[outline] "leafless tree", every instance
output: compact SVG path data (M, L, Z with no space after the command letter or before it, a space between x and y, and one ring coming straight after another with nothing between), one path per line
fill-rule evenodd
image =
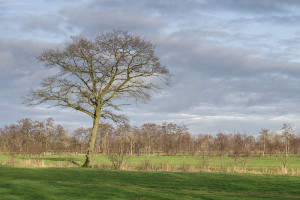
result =
M218 150L220 155L223 156L226 152L227 154L228 148L228 140L229 140L227 135L223 133L218 133L216 136L215 141L217 149Z
M282 130L282 137L285 143L285 153L287 158L289 151L289 145L291 136L294 134L294 131L292 127L290 127L292 126L288 124L284 124Z
M130 124L114 126L109 123L101 123L98 130L94 153L101 153L108 156L113 155L120 155L124 156L145 154L150 155L154 154L171 155L187 155L214 156L212 155L226 156L230 155L234 157L234 164L237 168L238 164L246 165L246 158L258 153L261 152L263 143L265 143L265 152L271 154L276 154L280 158L283 152L295 153L299 155L300 149L300 134L291 133L288 138L288 147L285 139L282 135L275 132L268 132L265 142L261 133L257 138L243 134L228 134L220 133L216 135L207 134L196 137L192 136L186 127L173 123L166 122L160 125L152 123L148 123L138 127L128 125ZM85 153L90 139L92 128L79 128L68 134L61 125L56 125L53 119L50 118L43 121L34 121L27 118L19 121L15 124L7 125L0 128L0 152L14 156L19 154L26 155L49 155L48 153L54 152L61 153Z
M279 134L275 132L274 132L270 134L270 143L268 144L268 148L266 149L270 152L269 153L274 154L278 154L283 151L284 151L285 147L283 146L285 146L282 139L282 135Z
M129 151L131 156L133 155L135 146L138 138L139 133L139 129L136 127L131 127L129 133L126 137L127 143L128 141L130 148L129 146Z
M202 155L203 152L210 156L213 149L212 150L213 144L212 146L213 142L213 136L209 134L204 134L206 135L199 135L198 138L198 143L199 149Z
M269 130L267 129L261 129L260 133L260 137L259 138L261 142L262 140L263 146L263 152L262 156L264 157L264 156L266 152L266 145L269 135Z
M297 135L292 135L290 144L294 154L297 154L299 157L300 153L300 134L299 132L297 137Z
M236 169L239 161L239 159L242 155L242 154L244 151L245 140L244 139L244 135L238 133L233 135L233 149L234 165L234 169Z
M86 155L86 159L83 167L90 167L92 164L92 155L94 150L100 118L109 118L116 122L125 121L125 117L114 112L115 110L119 111L123 105L128 105L128 101L124 104L119 100L126 98L142 102L150 100L152 92L159 92L162 88L159 86L169 83L170 74L166 67L161 65L159 59L154 53L154 48L151 42L138 35L129 34L125 31L120 30L102 34L92 41L87 39L82 36L72 37L72 41L66 44L65 48L61 50L47 49L37 58L48 66L54 66L60 69L59 73L44 80L41 84L41 89L32 90L26 98L26 103L30 105L36 105L47 102L51 102L51 106L56 106L64 108L71 108L84 113L92 117L93 121L93 126Z
M108 155L110 152L110 145L113 135L113 134L115 131L115 129L111 124L107 123L101 123L99 128L98 129L98 135L97 139L98 141L98 145L101 150L101 151L104 155Z
M159 130L156 124L152 123L147 123L149 124L143 124L142 127L141 131L142 133L143 141L145 148L145 153L146 153L150 156L153 150L154 150L154 146L153 143L155 139L155 135L159 132Z

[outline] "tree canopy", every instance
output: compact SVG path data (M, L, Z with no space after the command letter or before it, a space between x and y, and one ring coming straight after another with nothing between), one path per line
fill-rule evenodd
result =
M127 120L124 116L120 115L115 112L120 110L122 106L130 104L123 99L133 99L140 102L146 102L150 99L152 94L161 90L163 85L168 85L170 81L170 74L168 69L160 63L159 59L154 52L154 47L151 42L139 35L131 34L125 31L117 30L111 32L103 33L92 41L82 36L71 37L71 41L67 43L63 49L47 49L37 58L46 65L60 68L58 73L43 80L39 89L31 90L30 94L26 97L26 103L30 105L36 105L47 102L51 102L51 106L56 106L64 108L71 108L84 113L92 117L94 121L87 158L90 159L85 165L89 167L91 160L91 155L94 147L95 139L100 118L109 118L116 122Z

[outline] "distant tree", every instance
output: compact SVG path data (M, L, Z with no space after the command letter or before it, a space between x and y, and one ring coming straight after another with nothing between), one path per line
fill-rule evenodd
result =
M91 129L89 128L82 128L82 127L73 131L73 146L76 150L77 151L81 152L85 150L88 145L89 140L91 132Z
M227 152L228 144L228 140L229 140L227 135L222 133L218 133L216 136L215 141L217 148L217 149L222 156Z
M129 151L129 150L126 144L126 139L128 135L129 135L131 130L131 126L129 124L119 125L115 132L115 139L117 148L114 149L114 153L115 152L121 153L119 154L122 155Z
M234 134L233 139L233 151L234 157L238 157L241 156L242 153L244 153L245 139L244 141L245 137L245 136L241 134L237 133L238 134Z
M289 150L289 144L291 136L294 134L294 131L292 127L290 127L292 126L288 124L284 124L282 130L282 137L284 141L285 145L285 152L286 156L288 156Z
M269 135L269 130L267 129L261 129L260 133L260 137L259 138L261 142L262 140L263 146L263 156L264 158L264 154L266 153L266 145Z
M284 149L285 144L284 144L282 139L282 135L279 134L275 132L274 132L270 134L270 144L268 144L268 149L266 149L270 152L268 153L273 153L277 154L285 150Z
M108 155L110 151L110 141L114 131L115 131L114 126L109 123L101 123L99 128L98 129L98 134L97 138L98 144L103 154Z
M244 136L244 145L243 154L248 157L251 157L253 150L255 150L255 137L250 135L249 136L245 135Z
M200 149L199 150L203 153L205 153L209 155L211 154L213 141L213 136L209 134L205 134L203 135L199 135L198 138L198 144Z
M52 106L56 106L64 108L71 108L86 114L93 118L93 127L91 133L85 160L83 167L90 167L92 164L92 155L94 150L100 118L109 118L116 122L126 121L125 117L114 112L115 110L119 111L121 106L128 105L128 101L121 103L120 99L128 98L132 98L138 101L145 102L149 100L152 92L158 92L162 89L160 85L169 83L170 74L166 67L162 66L159 59L154 53L154 48L152 44L141 36L130 34L125 31L113 31L99 35L93 42L81 36L73 37L71 42L67 43L63 50L47 49L37 58L48 66L54 66L60 69L59 73L43 80L39 89L32 90L26 98L25 102L29 105L36 105L50 101Z
M293 145L294 153L299 155L297 156L300 156L300 134L299 132L297 137L296 135L293 141Z
M55 151L60 151L62 152L70 148L69 139L67 135L67 133L61 125L58 125L55 127L54 142L52 145L52 150Z
M146 123L141 126L141 132L140 137L142 144L140 144L144 146L144 153L146 153L149 155L151 155L154 151L158 151L157 152L165 145L163 142L162 137L161 139L162 133L161 126L154 123Z
M182 144L181 137L182 135L187 133L188 131L188 130L183 124L183 126L175 124L176 123L170 123L164 122L161 127L162 135L163 148L163 152L167 155L176 155L180 149Z
M131 127L129 132L127 136L126 134L126 139L129 144L130 147L129 152L130 150L130 155L132 156L134 152L135 145L137 141L139 133L139 129L136 127Z

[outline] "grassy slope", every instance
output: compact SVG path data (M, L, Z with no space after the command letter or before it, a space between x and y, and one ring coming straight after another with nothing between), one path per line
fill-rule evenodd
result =
M6 166L0 166L0 199L141 199L243 199L300 199L300 177L296 175L267 175L214 173L180 173L158 172L117 171L76 168L25 168Z

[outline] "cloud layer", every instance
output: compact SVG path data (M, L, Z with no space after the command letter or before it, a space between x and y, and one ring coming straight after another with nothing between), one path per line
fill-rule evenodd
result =
M81 126L89 126L91 119L69 110L47 109L43 107L29 108L22 104L21 97L32 87L38 87L40 81L54 71L46 68L34 59L46 48L61 48L71 35L83 34L92 38L103 32L118 28L125 29L130 32L142 34L151 40L156 47L156 52L162 63L168 67L173 75L172 86L165 89L163 95L154 97L149 104L126 107L123 112L128 115L132 124L140 125L141 123L171 121L188 125L194 134L206 132L215 133L219 131L238 131L256 135L261 128L280 129L283 123L290 123L297 129L300 125L299 107L300 91L300 61L299 36L300 2L295 0L267 0L263 1L233 0L218 1L214 0L189 0L184 2L171 0L153 1L147 0L139 1L135 0L123 1L119 0L53 1L0 1L0 60L0 89L0 126L14 122L24 117L36 119L52 117L72 130Z

